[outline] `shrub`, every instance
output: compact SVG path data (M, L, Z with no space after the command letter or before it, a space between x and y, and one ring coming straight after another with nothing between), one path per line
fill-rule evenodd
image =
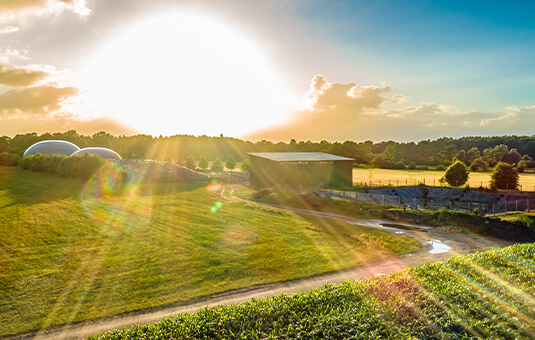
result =
M67 156L63 155L54 155L50 157L46 157L44 161L44 171L50 173L58 174L60 169L61 163Z
M477 158L471 163L470 168L471 171L476 171L480 170L483 171L487 171L488 169L489 164L481 158Z
M30 159L29 170L39 172L43 172L44 170L45 164L44 166L45 156L39 153L37 154L26 157Z
M405 164L401 161L399 162L394 163L393 168L396 169L404 169L406 168Z
M425 165L418 165L417 168L419 170L429 170L429 166Z
M195 170L196 166L196 164L195 160L192 156L188 156L186 160L185 167L186 167L192 170Z
M76 177L86 178L90 178L94 174L104 165L105 161L100 156L88 153L86 153L81 156L71 156L74 160L75 164L72 175Z
M527 162L524 160L520 160L522 161L519 161L517 165L517 169L518 173L524 173L525 169L527 166Z
M246 159L244 159L241 165L241 170L245 172L249 172L250 170L250 161Z
M18 164L21 159L21 157L17 154L12 153L8 153L2 152L4 153L0 153L0 165L9 166L14 166Z
M384 158L382 155L376 155L372 161L372 165L377 168L389 169L392 168L392 163Z
M440 183L446 183L452 186L460 186L466 183L468 179L468 171L465 164L461 161L457 160L447 168L443 176L440 180Z
M495 166L491 175L490 186L491 190L499 189L503 189L516 190L519 185L519 178L517 170L515 169L513 165L506 163L500 162Z
M233 156L229 156L226 161L225 166L227 169L232 170L236 167L237 163Z
M217 159L212 163L212 165L210 169L213 171L221 171L223 170L223 166L221 160Z
M414 170L417 169L417 166L415 162L413 161L411 161L408 166L409 171L410 170Z
M199 168L203 169L204 170L208 169L209 164L208 163L207 159L203 156L200 158L199 165L198 163Z
M441 164L437 166L436 169L437 170L446 170L446 166L445 166Z

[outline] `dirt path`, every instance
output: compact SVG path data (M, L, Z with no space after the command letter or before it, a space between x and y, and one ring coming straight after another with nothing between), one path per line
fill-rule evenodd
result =
M346 280L352 280L370 277L382 273L386 274L392 271L424 263L430 261L439 261L455 255L487 250L493 247L510 245L510 242L479 237L472 237L459 233L441 233L439 229L424 226L396 223L389 220L362 219L340 215L309 210L269 205L274 208L292 211L296 213L346 221L348 223L358 224L402 233L417 240L422 244L422 248L417 252L344 271L292 281L278 283L238 290L170 307L125 315L90 323L66 326L46 332L40 332L34 335L18 338L39 339L78 339L115 329L121 329L138 324L156 323L166 317L170 317L182 313L193 313L199 308L244 302L253 298L261 298L281 293L291 293L318 288L327 283L334 284L340 283ZM235 201L244 201L233 194L234 186L227 186L222 188L221 195L223 199ZM414 230L406 230L405 227L409 227Z

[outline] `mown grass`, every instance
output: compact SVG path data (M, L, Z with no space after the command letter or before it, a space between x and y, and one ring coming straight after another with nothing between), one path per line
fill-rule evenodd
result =
M107 177L98 177L88 181L20 170L14 167L0 167L0 336L51 328L55 326L103 318L133 311L170 305L225 291L278 281L290 280L348 268L371 261L416 250L418 243L407 237L356 225L316 218L308 220L289 212L247 203L226 201L220 197L218 187L213 185L169 183L150 184L128 183L116 188Z
M455 257L439 263L431 263L386 275L376 276L362 281L346 282L337 286L327 285L322 288L290 295L279 295L235 305L202 309L192 314L183 314L173 318L168 318L157 324L115 330L99 336L91 336L90 339L136 339L140 338L165 339L323 339L462 339L466 338L519 339L533 339L535 335L535 244L523 244L476 254Z

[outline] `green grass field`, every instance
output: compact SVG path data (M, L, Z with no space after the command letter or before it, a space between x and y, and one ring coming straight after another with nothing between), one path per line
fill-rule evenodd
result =
M132 183L114 188L109 178L98 178L88 181L20 170L16 167L0 167L0 316L0 336L45 329L60 325L108 317L128 312L170 305L212 294L266 283L295 279L338 270L390 256L418 250L417 242L404 236L341 222L332 222L320 218L306 219L292 213L247 203L222 200L217 185L181 184L177 183L145 184Z
M424 183L428 185L440 185L439 180L443 175L445 171L427 170L403 170L381 169L375 168L371 169L359 168L353 168L353 183L365 182L370 183L370 179L373 184L386 185L390 184L395 186L416 185L419 183ZM471 187L477 187L482 186L488 189L491 172L470 172L468 183ZM535 173L521 173L519 176L519 182L522 186L522 189L526 191L535 191Z
M496 339L535 339L535 244L522 244L475 254L454 257L442 262L430 263L385 275L376 276L362 281L345 282L337 286L327 285L320 289L288 295L278 295L241 304L202 309L193 314L183 314L173 318L168 318L155 325L135 326L129 329L113 331L90 339L137 339L141 338L214 339L379 339L466 339L473 338Z

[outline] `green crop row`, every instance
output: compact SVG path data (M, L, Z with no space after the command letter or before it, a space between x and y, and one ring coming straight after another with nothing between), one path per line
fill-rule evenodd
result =
M157 324L132 327L128 329L112 331L98 336L91 336L90 339L253 339L351 339L439 339L444 338L457 339L472 338L529 339L535 338L535 256L535 244L523 244L471 255L455 257L439 263L431 263L390 274L377 276L362 281L346 282L336 286L327 285L322 288L290 295L278 295L241 304L202 309L193 314L183 314L173 318L167 318Z

